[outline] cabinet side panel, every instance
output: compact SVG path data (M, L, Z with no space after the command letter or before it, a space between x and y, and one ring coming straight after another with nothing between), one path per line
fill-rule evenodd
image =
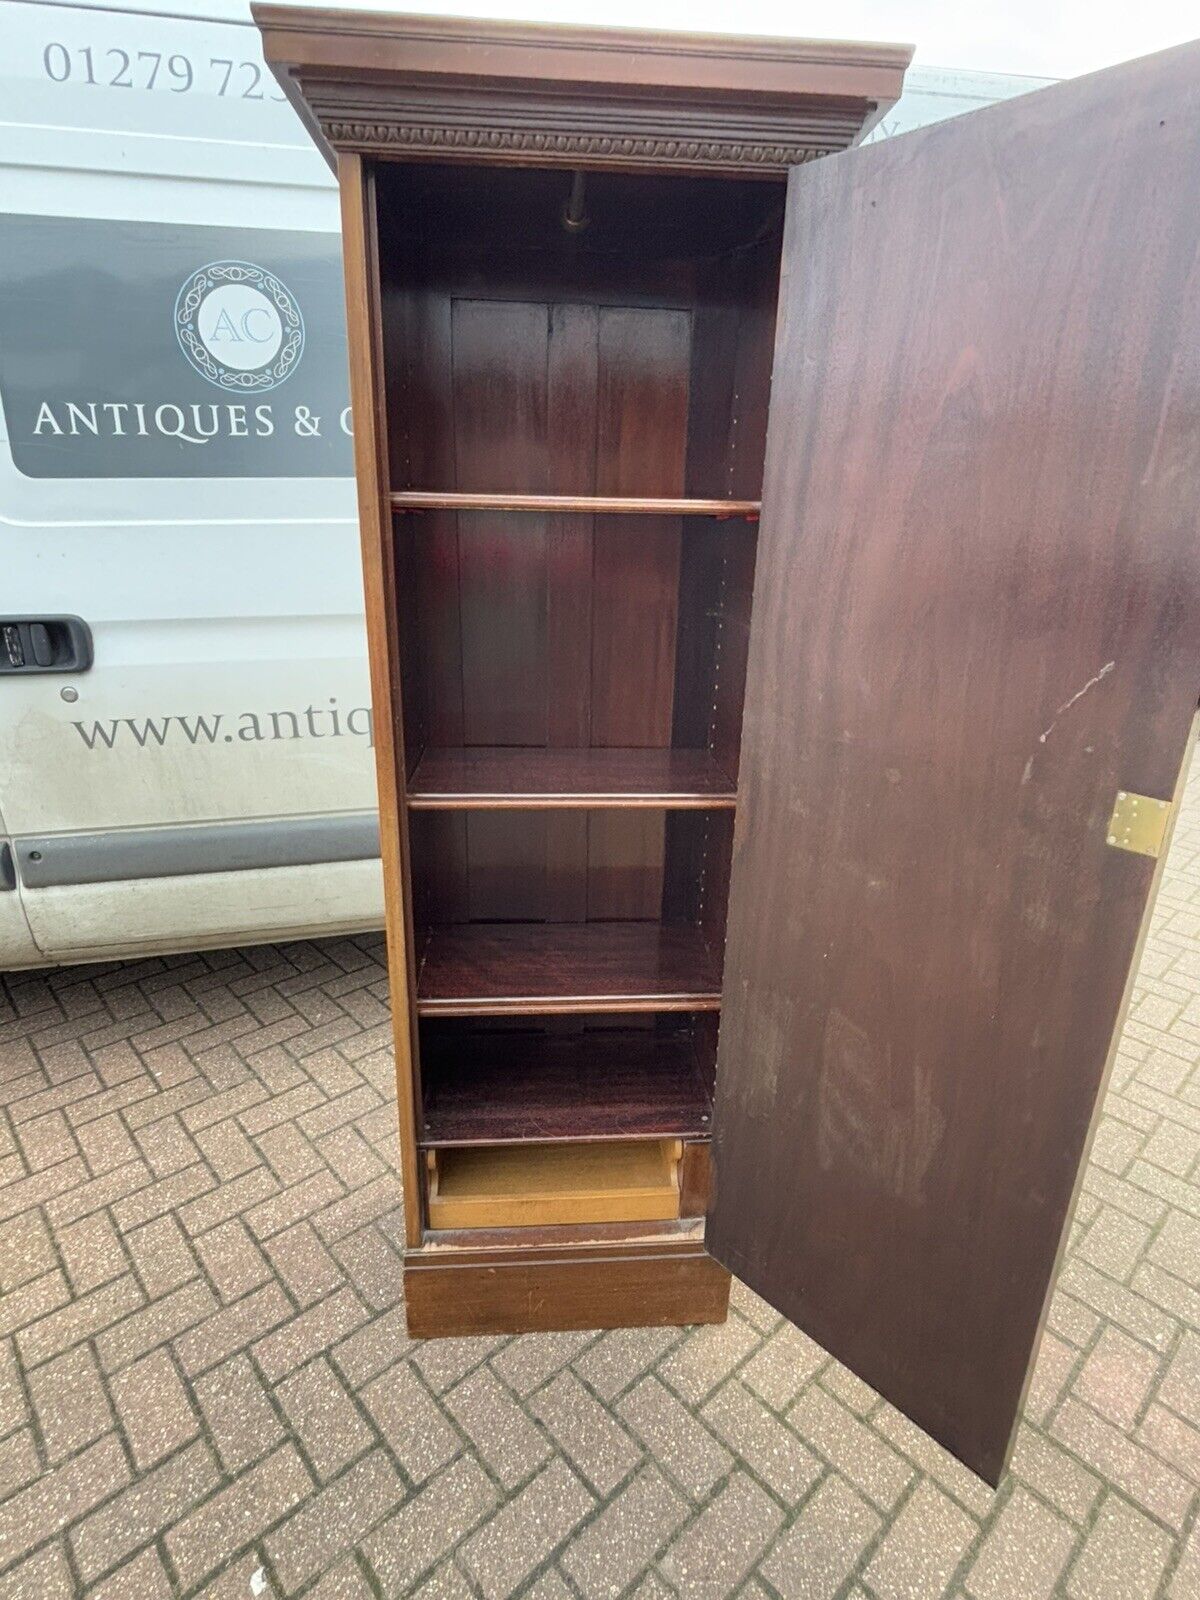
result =
M693 321L685 487L689 494L756 499L761 493L781 242L782 196L777 217L764 221L765 233L755 244L709 261L697 275L697 307ZM682 547L672 740L677 747L706 746L733 780L737 780L757 532L755 522L687 519ZM715 946L724 941L733 833L727 817L688 818L677 814L667 817L664 916L698 918Z
M394 557L388 501L387 426L384 395L379 286L372 185L359 156L341 156L339 166L351 389L371 691L374 721L382 864L384 876L389 979L395 1040L398 1111L407 1244L417 1245L422 1237L415 1129L416 1088L411 919L407 874L407 849L401 805L403 739Z
M735 498L761 498L779 286L781 236L774 233L746 256L735 360L734 392L729 434L728 474L725 492ZM749 643L750 617L758 543L757 525L739 524L729 529L725 545L720 602L720 634L716 656L714 689L707 742L725 770L738 777Z

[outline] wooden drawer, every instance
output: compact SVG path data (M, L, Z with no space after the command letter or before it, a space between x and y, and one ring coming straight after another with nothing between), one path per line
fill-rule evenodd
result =
M446 1229L674 1219L680 1215L679 1169L683 1146L677 1139L594 1143L527 1144L443 1149L426 1152L429 1227Z

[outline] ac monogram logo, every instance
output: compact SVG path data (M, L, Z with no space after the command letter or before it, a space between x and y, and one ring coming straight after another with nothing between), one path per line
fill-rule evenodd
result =
M217 387L233 392L266 392L289 378L301 358L305 339L303 318L296 298L275 275L249 262L223 261L210 264L188 276L177 297L173 319L181 349L193 368Z
M269 354L273 355L281 340L281 327L278 317L272 314L271 308L254 302L244 308L230 306L227 301L233 297L234 291L218 291L226 295L226 301L221 304L218 314L209 331L200 335L210 350L217 344L223 342L241 343L250 342L261 345L270 343L273 347ZM219 295L214 292L209 301L215 301ZM236 322L233 315L240 312ZM256 324L261 331L255 331Z

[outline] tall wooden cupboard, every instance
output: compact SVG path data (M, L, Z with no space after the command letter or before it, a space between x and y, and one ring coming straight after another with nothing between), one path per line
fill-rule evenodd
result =
M852 151L900 90L908 51L894 47L620 32L258 7L267 58L339 173L406 1207L408 1325L418 1335L721 1320L732 1270L992 1483L1002 1473L1185 759L1200 677L1200 50L1191 46Z

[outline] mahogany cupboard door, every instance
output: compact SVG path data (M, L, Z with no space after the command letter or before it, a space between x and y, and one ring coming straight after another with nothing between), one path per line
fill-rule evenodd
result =
M1189 46L797 170L790 183L754 611L726 964L708 1247L716 1257L988 1481L1003 1471L1157 864L1124 844L1162 827L1182 767L1200 684L1200 47ZM1145 799L1111 825L1119 791Z

